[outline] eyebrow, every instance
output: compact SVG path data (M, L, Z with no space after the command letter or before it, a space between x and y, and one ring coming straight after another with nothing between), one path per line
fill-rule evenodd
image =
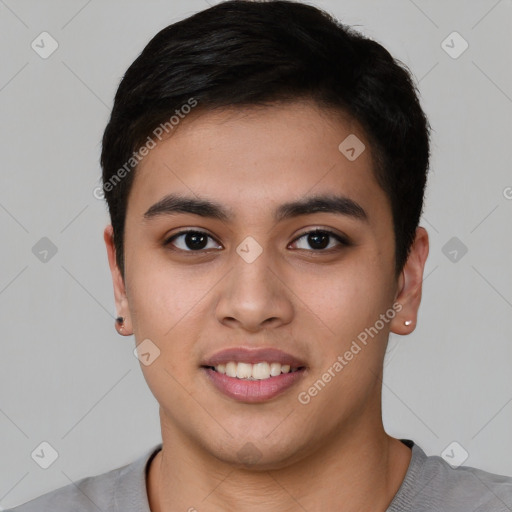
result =
M316 195L280 205L274 212L274 220L278 222L289 218L321 212L341 215L365 222L368 222L368 215L361 205L346 196L330 195ZM220 204L211 200L201 199L174 194L169 194L151 206L144 214L144 218L148 220L161 215L172 215L182 213L194 214L203 217L225 221L229 221L232 217L230 211Z

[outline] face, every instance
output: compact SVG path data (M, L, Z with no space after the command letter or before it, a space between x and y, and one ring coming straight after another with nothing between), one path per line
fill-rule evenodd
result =
M394 278L394 237L390 203L373 176L369 142L356 123L329 114L306 102L269 108L209 113L183 121L172 137L159 143L138 166L128 201L125 232L125 280L117 269L108 227L106 235L119 315L124 316L147 358L141 366L146 381L160 405L162 429L203 453L234 465L243 462L273 468L304 457L357 426L369 430L380 426L380 383L383 358L390 329L400 333L404 318L414 317L419 301L418 284L407 297L407 274ZM339 145L351 134L366 146L359 156L340 151ZM411 275L421 278L422 262Z

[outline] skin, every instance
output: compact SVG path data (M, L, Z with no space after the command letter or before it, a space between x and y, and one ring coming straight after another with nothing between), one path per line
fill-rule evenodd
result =
M398 278L394 273L394 236L390 203L373 176L370 145L358 124L305 102L262 108L204 113L185 119L171 137L159 143L138 166L129 198L125 231L125 273L123 277L116 263L111 225L104 232L118 313L126 319L122 335L135 335L137 344L148 338L160 349L160 355L148 366L140 364L146 381L159 403L163 448L150 464L147 488L151 512L198 511L290 511L303 510L385 511L403 480L412 454L409 448L384 432L381 416L381 383L383 362L389 331L403 335L413 332L420 303L424 267L428 252L428 234L419 226L408 261ZM306 360L307 370L299 383L266 403L253 404L232 400L215 389L200 369L201 360L222 349L237 346L278 348ZM334 191L358 202L367 213L368 222L328 212L316 212L275 223L272 209L288 201ZM364 330L397 302L402 310L305 406L298 401L297 394L311 387ZM217 201L229 209L233 216L228 222L187 213L157 216L145 221L144 212L170 192ZM164 241L183 229L201 229L212 237L203 253L193 252L183 236L166 247ZM348 247L330 237L328 249L314 249L303 234L317 227L347 236ZM351 132L367 145L356 161L349 161L337 148ZM262 254L250 264L240 257L235 248L249 235L261 245ZM251 463L242 463L238 452L246 445L257 454Z

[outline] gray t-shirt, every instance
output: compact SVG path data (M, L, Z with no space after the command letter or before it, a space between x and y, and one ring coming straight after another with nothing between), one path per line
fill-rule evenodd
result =
M412 457L403 482L386 512L512 512L512 478L494 474L470 467L462 466L454 469L439 456L427 456L421 448L409 440L401 440L412 449ZM109 512L150 512L146 488L146 471L151 460L163 446L158 444L131 463L99 475L85 478L40 496L7 512Z

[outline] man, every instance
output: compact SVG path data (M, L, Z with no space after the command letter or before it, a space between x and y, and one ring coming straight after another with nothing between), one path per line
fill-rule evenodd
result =
M453 469L439 457L429 457L412 441L395 439L384 431L381 416L382 367L389 333L408 335L416 324L428 247L428 232L419 226L429 159L429 127L409 73L380 46L313 7L299 3L227 1L166 28L156 35L127 71L119 87L102 145L103 188L113 222L104 232L119 317L116 326L121 334L135 337L145 379L160 405L162 442L132 464L57 490L13 510L20 511L104 510L158 512L193 511L462 511L504 511L512 509L512 479L469 468Z

